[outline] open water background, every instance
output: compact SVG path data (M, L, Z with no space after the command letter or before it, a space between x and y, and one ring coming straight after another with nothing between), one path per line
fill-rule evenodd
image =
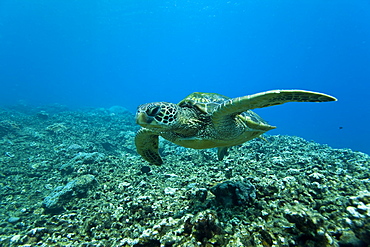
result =
M338 148L347 148L370 153L370 118L369 114L370 78L370 2L365 0L347 1L310 0L294 1L259 1L255 0L235 1L208 0L202 1L152 1L148 0L76 1L41 0L37 1L0 0L0 106L4 107L17 104L33 106L57 103L66 105L71 108L123 106L134 113L138 104L154 101L178 102L193 91L221 93L231 98L272 89L305 89L327 93L339 98L338 102L317 104L313 103L293 103L256 110L268 123L279 127L268 134L285 134L299 136Z

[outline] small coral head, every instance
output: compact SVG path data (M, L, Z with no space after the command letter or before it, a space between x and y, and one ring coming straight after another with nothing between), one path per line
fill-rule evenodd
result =
M156 102L144 104L139 106L136 115L136 123L143 127L151 129L165 129L174 125L177 121L178 107L176 104L164 102Z

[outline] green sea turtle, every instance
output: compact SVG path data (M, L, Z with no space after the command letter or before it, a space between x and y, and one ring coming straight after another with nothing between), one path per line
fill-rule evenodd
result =
M196 92L189 95L177 104L164 102L156 102L144 104L139 106L136 114L136 121L142 128L138 132L135 138L135 142L137 151L144 159L153 164L160 165L163 163L158 151L159 141L159 136L180 146L197 149L218 148L218 159L222 160L226 153L228 147L238 145L257 137L269 130L277 128L268 124L259 116L250 109L265 107L282 104L288 102L321 102L336 101L336 98L322 93L300 90L273 90L241 97L231 98L215 93L206 93Z

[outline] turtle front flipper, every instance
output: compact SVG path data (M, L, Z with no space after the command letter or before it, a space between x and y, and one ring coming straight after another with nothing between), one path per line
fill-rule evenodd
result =
M150 130L145 128L141 128L137 133L135 139L135 143L137 150L138 153L146 160L150 163L153 164L157 165L161 165L163 162L159 154L159 138L157 134Z
M273 90L264 92L246 96L235 98L227 100L218 106L213 114L212 118L215 123L221 120L227 115L234 114L238 114L245 111L257 108L261 108L271 106L283 104L289 102L323 102L336 101L336 98L326 94L316 92L301 90Z

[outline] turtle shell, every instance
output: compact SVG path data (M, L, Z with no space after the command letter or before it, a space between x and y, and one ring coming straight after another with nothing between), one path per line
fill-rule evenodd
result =
M231 98L228 97L220 94L214 93L210 93L194 92L186 97L181 101L177 104L181 107L196 107L201 111L207 114L212 114L219 105L223 102Z

